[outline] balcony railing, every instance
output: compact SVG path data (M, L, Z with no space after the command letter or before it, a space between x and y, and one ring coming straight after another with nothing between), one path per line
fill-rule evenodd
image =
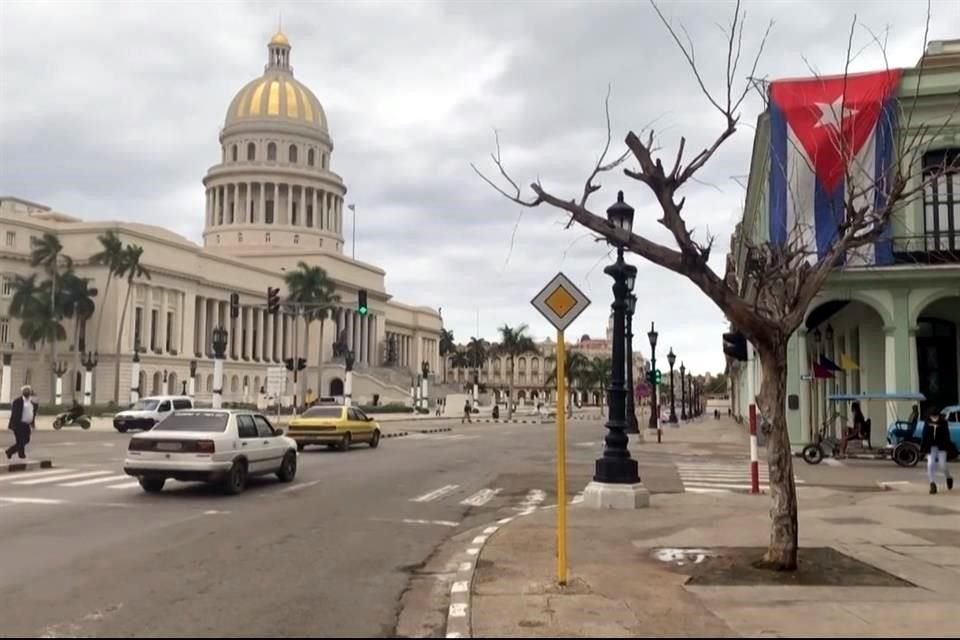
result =
M940 264L960 264L960 229L948 231L930 232L921 235L905 236L898 236L893 238L895 264L923 264L927 265Z

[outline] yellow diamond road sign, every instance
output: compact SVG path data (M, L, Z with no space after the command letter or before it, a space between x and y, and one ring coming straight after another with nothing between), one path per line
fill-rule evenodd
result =
M532 301L533 306L558 330L564 330L589 306L590 301L563 273L558 273Z

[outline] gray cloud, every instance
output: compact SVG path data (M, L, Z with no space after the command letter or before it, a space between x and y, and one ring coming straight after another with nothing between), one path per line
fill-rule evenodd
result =
M297 77L311 87L324 104L336 146L331 166L343 176L359 212L358 257L386 268L389 290L400 300L443 307L445 321L461 340L475 333L478 309L481 335L492 338L499 324L527 322L541 338L553 333L528 302L557 269L572 277L594 301L571 332L603 335L609 311L609 279L601 273L610 251L579 228L565 229L563 214L547 209L524 210L500 197L472 173L471 161L492 172L493 129L500 131L503 153L510 170L523 187L539 178L559 195L576 196L604 140L603 98L610 84L614 151L621 149L625 132L653 123L668 158L683 134L691 150L709 143L722 124L700 92L677 49L646 2L361 2L286 3L282 8ZM219 157L217 134L232 95L263 68L266 41L276 25L276 5L257 2L32 2L9 0L0 4L0 86L7 97L0 106L0 191L47 203L61 210L92 219L164 220L173 230L199 241L203 216L202 176ZM778 22L757 74L778 77L809 74L805 59L825 74L841 71L851 17L881 33L890 24L890 64L912 66L920 54L923 2L798 0L773 2L746 1L748 50L755 50L761 29L771 17ZM662 341L696 370L722 368L719 340L723 317L686 279L638 261L639 335L656 320ZM745 105L741 129L686 191L688 225L717 236L713 262L719 270L744 192L731 178L746 175L759 100L752 96ZM717 90L722 79L723 37L716 25L728 22L732 4L721 2L663 2L665 14L690 32L709 87ZM591 204L601 212L622 188L637 211L636 229L667 244L670 236L656 222L660 213L643 186L611 173ZM932 39L955 36L960 23L948 0L933 4ZM877 69L883 62L875 46L856 59L853 70ZM868 32L857 29L857 47L870 42Z

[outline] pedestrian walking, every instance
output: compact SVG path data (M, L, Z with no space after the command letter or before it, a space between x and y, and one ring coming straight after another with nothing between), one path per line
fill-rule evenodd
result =
M472 409L469 400L465 400L464 413L461 422L462 425L465 422L472 423Z
M38 412L38 404L31 399L33 389L28 385L24 385L21 390L21 394L11 405L8 429L14 432L15 444L5 450L8 461L16 453L20 459L26 459L26 447L30 440L31 431L35 425L35 418Z
M939 465L945 479L947 490L952 490L954 482L947 465L948 453L953 447L949 431L949 426L945 418L938 409L931 409L925 422L921 442L921 452L927 454L927 474L930 485L929 494L937 494L937 487L935 473L936 466Z

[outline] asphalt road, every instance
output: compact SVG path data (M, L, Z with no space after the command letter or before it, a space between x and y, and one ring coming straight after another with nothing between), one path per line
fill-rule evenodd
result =
M456 421L411 424L415 427L454 426L451 433L419 434L383 441L376 451L361 445L346 453L310 449L300 455L297 482L284 486L271 478L257 481L242 495L228 498L205 486L171 483L162 495L147 495L120 471L128 436L107 432L36 432L32 453L52 456L56 470L0 475L0 633L6 636L86 637L203 636L385 636L397 634L400 610L411 584L453 538L532 504L554 504L554 426L537 424L460 424ZM725 446L708 456L667 455L653 443L634 448L646 486L653 492L739 490L748 479L742 452ZM891 463L806 466L798 458L797 475L808 484L836 484L876 491L876 479L919 478L921 470L900 470ZM570 499L589 482L603 432L599 422L569 423ZM442 634L442 615L424 623L427 632ZM426 600L425 608L441 606Z

